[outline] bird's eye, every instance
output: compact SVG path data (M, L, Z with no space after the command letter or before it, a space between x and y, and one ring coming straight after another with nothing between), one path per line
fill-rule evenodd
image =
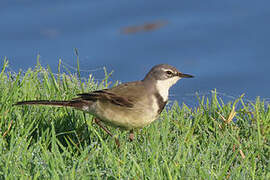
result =
M170 71L166 71L167 75L170 75L170 77L173 73Z

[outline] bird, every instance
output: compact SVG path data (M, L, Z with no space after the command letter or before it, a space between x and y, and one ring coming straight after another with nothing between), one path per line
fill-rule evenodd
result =
M151 68L151 69L142 80L124 83L111 88L93 91L93 92L77 94L77 97L70 100L41 100L19 101L13 105L43 105L63 107L69 107L89 113L94 116L93 121L105 131L106 133L115 138L115 142L119 148L120 146L119 139L115 137L106 127L105 125L116 127L125 130L129 131L129 140L133 142L134 136L134 130L142 128L150 124L158 118L168 101L169 95L169 89L179 80L183 78L193 78L194 76L189 74L185 74L177 70L177 68L167 64L158 64Z

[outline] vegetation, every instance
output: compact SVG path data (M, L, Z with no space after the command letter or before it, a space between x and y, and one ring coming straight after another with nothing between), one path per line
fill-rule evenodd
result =
M170 109L163 111L159 120L135 133L135 141L131 142L127 141L128 134L113 128L109 129L120 138L121 146L119 150L115 144L113 139L92 122L92 116L70 108L64 108L37 106L12 106L15 102L23 100L44 99L58 100L74 98L77 93L88 92L109 86L109 75L105 70L105 78L99 85L91 75L86 79L82 79L79 72L79 66L76 74L61 72L61 60L57 74L53 74L50 68L43 68L38 62L34 69L30 69L25 72L13 73L7 69L8 65L6 59L2 64L0 79L0 179L15 179L19 178L28 179L170 179L270 179L270 106L259 99L254 103L244 103L243 96L226 104L213 93L212 98L198 97L199 105L193 108L188 107L184 104L180 106L175 102Z

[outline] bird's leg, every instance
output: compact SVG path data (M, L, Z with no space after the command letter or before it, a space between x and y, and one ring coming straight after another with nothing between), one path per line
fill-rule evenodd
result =
M134 134L133 130L130 130L129 139L131 141L135 140L134 139Z
M113 137L113 134L101 123L99 119L95 118L94 117L94 122L100 127L108 134L112 137Z
M112 137L116 138L115 139L115 142L118 147L120 147L120 143L118 138L114 137L112 133L104 126L98 118L95 118L93 119L96 124L101 128L108 134Z

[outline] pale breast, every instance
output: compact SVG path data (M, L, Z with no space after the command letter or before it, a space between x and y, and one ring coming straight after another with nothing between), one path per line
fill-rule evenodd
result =
M158 108L159 110L158 104L155 100L152 107L147 103L145 101L143 102L139 102L131 108L127 108L127 107L109 104L105 103L97 102L95 108L89 108L92 109L90 113L98 117L99 119L108 124L114 126L129 130L130 129L142 128L149 124L158 118Z

